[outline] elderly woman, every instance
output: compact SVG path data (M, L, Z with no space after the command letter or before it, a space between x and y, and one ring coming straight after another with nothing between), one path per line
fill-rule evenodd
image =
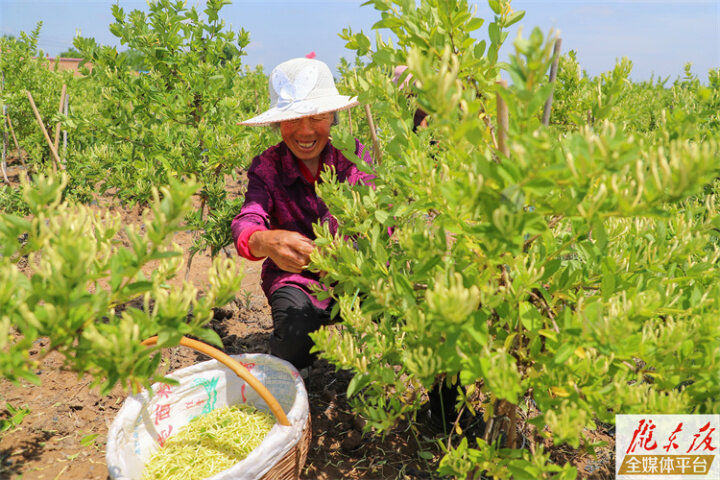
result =
M265 259L262 269L262 287L272 309L273 331L270 343L271 353L291 362L299 369L309 366L313 359L309 352L312 345L309 333L330 322L330 300L319 301L311 291L311 286L318 283L318 275L306 270L314 244L313 222L327 222L333 234L337 229L337 223L315 191L315 184L320 181L320 171L334 167L338 180L353 184L370 182L371 176L362 172L330 142L330 127L336 123L336 112L358 105L357 99L339 94L328 66L321 61L299 57L278 65L272 72L269 79L271 106L267 111L240 124L256 126L278 125L283 140L253 159L248 174L248 186L243 207L232 223L232 231L238 254L250 260ZM371 164L371 159L362 144L356 140L355 156Z

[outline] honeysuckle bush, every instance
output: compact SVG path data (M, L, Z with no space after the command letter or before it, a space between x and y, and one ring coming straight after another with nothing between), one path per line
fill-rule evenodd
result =
M240 79L241 55L250 38L246 32L227 31L218 13L225 1L210 1L202 13L177 1L163 0L149 4L149 12L134 10L127 15L119 5L112 5L112 14L115 20L109 30L124 45L144 55L147 71L137 72L127 64L127 52L118 53L115 47L98 45L93 38L76 37L74 44L92 66L84 80L94 83L100 98L97 115L84 115L79 119L96 139L108 144L123 143L131 147L127 157L116 158L116 162L126 168L136 170L135 176L162 182L171 174L196 174L201 181L228 171L238 160L230 125L234 125L237 101L231 93L235 84Z
M74 123L58 111L63 84L69 97L68 106L70 111L87 112L95 107L95 98L75 76L73 71L59 71L56 65L54 69L37 45L42 23L38 22L34 30L28 33L22 32L16 37L0 37L0 66L5 82L0 94L0 104L5 106L12 125L7 122L0 122L0 134L7 136L9 149L14 155L7 157L16 165L23 161L29 174L51 174L54 169L54 158L26 94L30 92L50 138L54 141L57 123L61 123L63 133L73 129ZM77 161L77 150L84 148L91 139L72 130L68 136L59 137L58 152L61 162L58 168L67 170L69 182L62 195L89 203L93 198L96 183L107 174L106 164L99 165L93 161ZM0 200L0 212L22 212L28 210L22 201L17 201L21 196L15 185L4 185ZM113 156L107 150L94 145L93 151L105 151L107 159ZM15 152L15 138L20 150Z
M197 194L201 200L201 207L188 216L188 227L199 232L193 252L210 247L213 255L232 242L228 223L242 200L228 198L226 190L226 174L237 180L237 171L247 165L258 145L269 145L267 129L249 129L236 125L240 120L251 116L267 104L267 78L260 67L252 69L242 66L241 58L249 41L249 34L243 30L237 32L229 30L219 14L227 0L211 0L201 12L181 1L163 0L150 3L148 13L138 10L127 13L118 5L111 6L114 22L109 28L122 44L143 57L147 70L140 73L131 68L127 52L119 52L114 47L98 45L93 38L77 37L73 43L93 69L85 71L84 86L97 103L70 119L79 137L86 139L86 147L79 152L77 162L88 167L85 176L93 177L102 192L109 190L123 202L145 202L150 199L153 187L165 184L173 177L195 176L202 185Z
M5 213L14 213L24 215L29 212L25 201L23 200L21 190L5 185L0 188L0 212Z
M42 350L40 358L52 351L61 353L66 367L81 373L90 373L105 394L118 384L135 389L159 378L160 349L178 344L181 335L192 335L220 347L221 341L214 331L204 327L213 317L213 308L228 303L239 289L242 274L233 260L217 258L208 272L207 285L202 293L188 281L172 287L169 283L182 267L182 251L172 241L172 234L184 228L184 218L190 207L191 197L200 186L194 181L184 183L171 179L168 185L154 190L152 206L144 212L141 225L124 225L121 214L62 200L62 192L69 179L64 175L60 177L39 176L31 182L24 179L22 189L29 216L2 214L0 220L0 375L12 381L23 379L37 383L37 360L29 360L29 351L40 337L50 341ZM153 335L159 335L157 347L141 346L140 341Z
M709 137L716 137L720 126L720 69L711 69L707 75L707 82L703 83L691 71L691 64L686 64L684 77L670 83L668 78L633 83L628 79L632 69L632 62L626 58L621 59L612 71L591 78L582 69L576 59L576 52L571 51L560 58L557 83L554 92L553 106L550 124L559 126L559 131L572 130L609 120L618 126L642 136L654 136L661 133L668 141L678 139L703 140Z
M507 64L499 63L496 55L508 24L522 16L506 1L489 1L496 17L488 29L489 47L468 34L484 24L473 17L466 2L371 0L383 19L375 26L392 29L397 45L378 36L374 48L363 33L343 32L349 46L362 57L357 74L344 77L380 117L383 161L373 166L374 186L351 187L328 174L317 188L341 227L336 236L319 224L311 268L327 273L323 278L337 302L342 328L324 328L312 335L321 356L354 374L347 393L353 408L367 419L369 428L386 431L402 419L415 419L426 398L422 393L444 378L459 382L457 405L485 418L488 426L482 438L445 439L438 472L462 478L574 478L579 474L571 464L557 465L535 436L551 437L553 444L593 450L586 432L622 413L710 413L720 409L720 343L717 228L718 135L689 136L697 117L688 115L642 129L643 122L623 122L621 110L597 110L595 118L569 126L540 124L543 106L551 91L546 79L555 37L535 29L527 36L518 36ZM503 98L509 109L508 157L497 146L496 96ZM414 80L401 92L391 80L394 65L406 64ZM412 112L418 105L429 113L429 127L412 133ZM617 89L628 83L623 62L601 82L616 82ZM346 132L334 132L334 142L351 151L352 140ZM694 102L711 101L698 89L681 93ZM501 69L512 79L509 88L496 84ZM630 94L615 105L628 105Z
M42 50L38 48L38 43L42 22L38 22L35 28L30 32L22 32L16 37L0 36L0 69L3 79L3 87L0 91L0 107L4 106L12 123L12 133L9 124L5 121L0 122L0 135L7 135L10 150L14 150L13 132L25 156L25 159L32 171L48 172L52 167L52 158L49 147L39 126L27 96L27 90L31 93L37 108L51 137L54 138L54 131L63 83L73 85L72 72L64 72L52 69Z
M111 195L122 203L146 203L152 199L152 188L168 184L170 178L196 177L202 185L197 192L201 208L188 212L187 226L198 233L191 251L202 251L209 247L213 256L231 242L230 221L242 203L242 197L232 198L227 194L226 180L239 181L239 170L245 168L253 156L272 143L276 136L266 129L250 129L238 126L237 122L261 111L268 106L267 79L260 66L252 70L240 63L250 35L243 30L236 32L229 30L220 16L221 8L229 2L222 0L209 1L202 11L178 1L164 0L150 4L148 13L137 10L127 13L117 5L111 6L115 21L109 29L129 50L120 52L114 47L98 45L94 39L79 37L73 43L91 68L81 69L84 75L75 79L70 72L51 72L42 60L30 62L25 58L41 54L36 47L39 28L14 40L5 39L9 53L0 59L3 70L9 72L2 100L8 104L31 171L48 171L49 150L30 109L24 90L36 91L36 101L49 128L59 119L68 133L68 146L65 158L70 181L63 194L88 204L97 197L97 193ZM68 116L56 114L62 82L67 82L71 102ZM147 71L137 72L133 56L142 55ZM7 194L6 208L12 207L12 195Z

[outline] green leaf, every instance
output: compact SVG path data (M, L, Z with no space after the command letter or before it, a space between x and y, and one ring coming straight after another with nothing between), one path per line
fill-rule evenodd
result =
M417 455L421 458L426 460L430 460L434 458L434 457L433 453L423 450L421 450L417 452Z
M550 261L546 264L541 281L545 282L554 274L558 271L562 264L562 260L557 258Z
M361 390L370 383L372 379L369 375L362 373L357 373L352 379L349 383L346 394L348 399L353 396L353 395Z
M20 231L25 232L29 231L31 229L32 225L31 221L25 219L11 214L2 214L2 220L10 224Z
M601 269L602 269L602 278L601 283L602 297L605 302L615 293L616 281L615 271L608 266L607 262L603 261Z
M507 17L504 24L504 28L507 28L513 25L518 22L524 17L526 12L524 11L515 11Z
M531 190L533 194L538 195L546 195L556 184L550 179L537 176L531 178L528 182L524 183L524 187L529 190Z
M489 38L491 42L491 44L496 45L496 46L500 44L500 29L497 23L493 22L493 23L489 24L488 30Z
M605 251L608 243L608 239L604 224L601 219L596 219L592 224L592 236L596 243L596 245L600 251Z
M100 435L98 434L90 434L85 436L80 439L80 444L87 447L93 444L94 444L95 439Z
M474 56L479 59L482 58L485 52L486 46L486 42L487 41L483 40L479 42L478 42L474 50Z
M208 343L217 347L222 348L223 344L221 339L219 335L213 329L209 328L202 328L194 331L194 335L200 339Z
M170 251L158 251L153 253L149 256L149 260L162 260L182 256L182 253L177 251L172 250Z
M139 281L130 284L126 286L123 290L123 294L130 295L136 295L152 290L153 283L149 281Z
M385 225L390 215L388 212L381 210L375 210L374 215L377 220L381 225Z
M428 260L422 263L415 272L416 275L420 277L424 277L428 272L438 265L442 263L443 259L439 256L431 256Z
M369 38L361 32L355 36L357 43L357 51L360 56L367 54L370 49L371 45Z
M555 331L547 329L541 329L537 332L541 335L554 341L558 341L557 333Z
M464 31L469 32L479 29L484 23L484 19L478 17L474 17L469 21L466 23Z
M568 343L563 343L557 351L554 359L554 363L558 365L564 364L566 360L568 360L573 353L575 348L572 344Z
M0 419L0 432L7 431L13 429L21 424L24 418L32 412L27 406L21 407L15 407L7 401L6 403L6 408L9 414L9 418L5 419Z

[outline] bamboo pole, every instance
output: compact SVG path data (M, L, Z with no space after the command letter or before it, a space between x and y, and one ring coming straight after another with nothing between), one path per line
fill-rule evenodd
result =
M366 104L364 106L367 119L371 134L373 145L374 160L377 164L381 164L381 156L380 147L371 111L370 106Z
M66 158L67 144L67 130L63 128L63 156L62 161L64 166L65 165L67 160ZM64 115L67 117L69 109L69 95L67 94L65 95L64 110Z
M50 138L37 108L30 92L26 91L29 100L37 121L42 131L50 149L53 156L53 172L56 173L57 172L58 164L60 164L60 160L58 155Z
M15 144L17 153L23 166L25 166L21 150L14 131L9 113L7 111L7 106L3 104L3 112L4 118L6 118ZM4 87L5 79L4 70L0 74L1 78L0 91L4 91ZM0 56L3 54L0 52Z
M5 182L9 184L10 182L7 175L7 164L6 160L8 148L8 137L6 123L7 125L6 118L7 106L3 105L2 109L3 111L3 137L2 158L0 166L1 166L3 178Z
M499 90L507 87L507 81L498 79L497 84L499 88L496 94L497 120L497 141L498 151L501 152L504 157L509 157L509 148L507 141L509 126L509 115L507 105L500 95Z
M556 78L559 60L561 46L562 42L562 38L557 38L554 46L553 57L553 61L550 72L549 77L549 83L552 84L554 83ZM550 118L554 87L553 87L547 100L544 106L543 116L542 121L543 125L548 126Z
M23 157L22 153L20 149L19 143L16 137L12 123L11 118L7 112L6 114L7 122L16 147L17 153L22 165L26 167Z
M54 144L55 150L59 152L59 142L61 126L61 122L58 122L55 127ZM64 100L66 93L66 88L67 88L66 84L63 84L61 91L58 113L62 114L65 101Z
M3 138L2 157L0 167L1 165L3 177L6 183L10 183L7 176L6 167L6 158L8 146L7 128L3 128ZM2 106L3 116L3 127L5 127L5 120L7 112L7 106L3 104ZM4 91L4 83L5 79L3 70L1 75L0 92Z
M3 104L3 142L2 165L3 178L7 184L11 181L7 178L7 153L8 147L7 128L5 128L5 120L7 117L7 105ZM3 92L5 89L5 73L3 70L2 75L2 83L0 83L0 92Z

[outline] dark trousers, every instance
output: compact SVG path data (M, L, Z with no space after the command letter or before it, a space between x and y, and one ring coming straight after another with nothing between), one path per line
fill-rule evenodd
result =
M309 352L314 343L308 334L331 322L330 313L332 308L332 304L326 309L317 308L302 290L289 286L284 286L273 292L269 302L272 310L273 332L270 341L271 354L288 361L294 365L298 370L311 365L315 359L315 355Z
M458 387L457 383L452 383L448 386L446 380L440 379L432 388L428 393L430 408L430 414L431 426L439 433L449 434L453 424L457 418L458 413L455 407L458 391Z

